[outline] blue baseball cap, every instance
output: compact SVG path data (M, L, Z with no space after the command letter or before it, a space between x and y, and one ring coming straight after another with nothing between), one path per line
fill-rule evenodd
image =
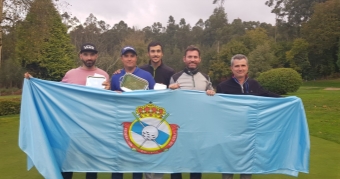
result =
M123 48L122 47L121 54L122 55L123 55L128 52L131 52L135 54L136 56L137 54L136 50L132 47L131 46L127 46Z

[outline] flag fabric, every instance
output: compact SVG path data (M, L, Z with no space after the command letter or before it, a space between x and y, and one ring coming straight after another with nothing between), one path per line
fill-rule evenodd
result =
M62 179L60 171L87 172L137 172L160 173L185 173L189 172L214 173L240 173L259 174L278 173L297 176L299 172L309 173L310 138L304 109L301 99L296 97L272 98L247 95L232 95L218 94L209 97L205 92L184 90L158 90L139 91L119 93L107 90L30 78L24 80L20 119L19 146L28 155L28 168L34 166L45 178Z

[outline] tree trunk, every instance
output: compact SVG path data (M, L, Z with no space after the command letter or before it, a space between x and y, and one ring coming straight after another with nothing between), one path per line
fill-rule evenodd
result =
M3 0L0 0L0 69L2 65L2 32L3 32L1 24L3 20Z

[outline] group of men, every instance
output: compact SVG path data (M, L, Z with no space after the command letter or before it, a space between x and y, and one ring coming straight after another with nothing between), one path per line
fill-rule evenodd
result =
M83 44L79 53L79 57L83 64L79 67L68 71L63 78L62 82L81 85L85 85L87 76L99 75L103 76L107 79L103 84L104 88L119 92L123 92L120 86L123 77L126 73L130 73L146 80L149 84L148 89L153 89L156 83L163 84L172 90L179 89L194 90L205 91L207 95L211 96L216 95L211 82L209 76L203 73L198 69L201 62L201 54L200 49L194 46L188 46L184 53L183 60L185 66L183 70L177 73L170 67L164 64L163 59L163 46L158 42L151 42L148 46L148 55L150 59L149 63L137 68L137 52L133 47L129 46L124 47L121 51L121 60L123 64L123 69L116 72L112 75L111 82L109 82L109 75L104 71L96 67L95 63L98 57L98 51L94 45L90 43ZM281 97L278 95L267 91L262 88L257 81L248 78L248 60L245 55L237 54L231 58L231 68L233 75L230 79L219 84L216 91L217 93L247 95L254 95L272 97ZM146 179L162 179L164 174L158 173L145 173ZM190 179L202 179L202 173L190 173ZM123 179L123 173L112 173L111 179ZM73 174L72 172L62 172L63 179L71 179ZM97 173L86 173L86 179L97 179ZM181 173L172 173L170 179L182 179ZM143 173L133 173L133 179L143 179ZM223 174L222 179L232 179L234 174ZM241 179L250 179L252 174L241 174ZM26 72L25 77L30 78L30 74Z

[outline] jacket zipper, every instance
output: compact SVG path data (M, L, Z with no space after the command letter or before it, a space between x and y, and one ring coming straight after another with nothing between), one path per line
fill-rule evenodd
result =
M244 93L244 90L243 85L239 84L241 87L242 93Z

